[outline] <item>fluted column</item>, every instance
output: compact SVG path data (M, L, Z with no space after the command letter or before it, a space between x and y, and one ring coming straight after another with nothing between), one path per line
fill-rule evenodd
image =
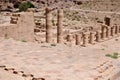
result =
M83 32L83 45L84 47L88 45L88 38L89 34L88 36L89 33L85 32L84 34Z
M63 43L63 32L62 27L63 29L63 23L62 25L63 21L63 11L64 10L60 9L58 11L58 18L57 31L57 43Z
M47 43L51 43L52 41L52 15L51 10L48 6L46 9L46 41Z

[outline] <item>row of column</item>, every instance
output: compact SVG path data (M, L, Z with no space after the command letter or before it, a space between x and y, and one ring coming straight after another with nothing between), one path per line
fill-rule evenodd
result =
M76 34L75 37L75 43L76 45L80 45L83 44L81 45L86 46L88 43L93 44L96 42L100 42L102 40L103 42L106 38L107 39L114 37L115 35L119 35L120 31L120 26L115 25L111 27L111 26L106 25L102 25L101 28L101 30L90 32L85 32L80 34ZM53 39L53 32L52 28L53 30L52 21L52 9L48 7L46 9L46 42L48 43L52 43ZM57 43L61 43L65 42L63 40L63 11L62 9L58 9L57 14L58 12L57 21ZM68 42L72 42L72 38L73 36L74 35L71 34L67 35L67 40Z
M52 28L53 30L52 21L52 9L48 7L46 9L46 42L48 43L52 43L53 37L53 31ZM57 43L63 43L63 30L62 32L63 25L62 27L63 23L62 25L63 21L63 10L62 9L58 9L57 23Z
M102 39L106 39L107 37L107 39L111 38L115 36L119 36L120 32L120 26L116 25L112 26L112 27L104 25L102 25L102 31L101 29L102 33Z
M74 35L71 34L67 35L67 42L73 43L71 42L74 41L75 41L75 44L78 45L87 46L88 42L89 43L93 44L95 39L95 32L84 32L86 33L76 34L75 33L75 40L73 40L73 37Z
M117 36L119 36L120 32L120 26L118 26L116 25L111 27L106 25L102 25L101 28L102 26L101 30L94 31L90 32L85 32L80 34L76 34L75 33L75 38L73 38L74 35L71 34L67 35L67 41L70 42L75 41L75 44L78 45L87 46L89 44L95 44L96 42L100 42L114 37Z

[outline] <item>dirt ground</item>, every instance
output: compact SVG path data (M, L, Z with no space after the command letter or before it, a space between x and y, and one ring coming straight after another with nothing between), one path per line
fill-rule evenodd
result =
M118 40L117 41L114 39L104 42L93 45L89 45L88 47L84 47L74 46L74 45L70 47L65 45L59 45L53 46L49 44L37 44L28 42L24 42L16 41L12 39L0 39L0 63L1 65L5 65L9 67L12 67L18 70L22 70L26 73L31 73L37 77L42 77L46 79L47 80L78 80L80 79L85 80L89 80L97 74L94 68L107 61L112 61L113 64L116 65L120 66L119 61L120 63L120 59L114 59L104 56L107 54L111 54L116 53L114 52L120 53L120 37L116 39ZM17 75L12 74L11 72L7 72L1 69L0 70L0 80L17 80L26 80L24 78Z

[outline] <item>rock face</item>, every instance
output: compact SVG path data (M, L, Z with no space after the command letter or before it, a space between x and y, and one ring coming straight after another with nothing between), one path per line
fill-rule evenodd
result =
M5 11L12 11L9 9L13 9L13 4L8 2L4 3L3 4L0 0L0 10Z
M35 26L33 14L32 12L24 12L26 13L13 14L11 18L11 24L6 24L0 25L0 31L1 29L0 34L0 36L3 37L9 38L13 38L17 40L28 41L34 41L34 28Z
M30 1L34 4L35 4L36 7L44 7L46 3L47 4L51 6L57 7L70 8L71 6L74 7L79 8L83 8L89 10L89 9L106 11L117 11L115 10L120 11L120 9L116 7L119 7L119 0L2 0L4 1L0 0L0 5L1 3L1 2L5 2L6 6L10 6L10 5L8 2L7 5L5 1L8 1L14 5L18 5L19 4L23 1Z

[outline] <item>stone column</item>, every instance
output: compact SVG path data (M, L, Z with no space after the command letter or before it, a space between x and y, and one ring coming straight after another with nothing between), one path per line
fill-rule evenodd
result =
M105 39L106 37L106 27L103 27L102 29L102 33L101 36L102 34L102 39Z
M113 36L114 38L115 34L115 26L112 26L111 29L111 36Z
M120 35L119 30L120 28L117 24L117 35L119 36Z
M107 27L106 36L108 38L110 38L111 34L111 27L109 26Z
M115 25L115 34L117 34L118 36L119 32L119 26L117 25Z
M119 34L120 32L120 25L118 31L119 29Z
M110 22L111 18L107 16L104 18L105 24L105 25L110 26Z
M67 37L67 41L71 43L73 39L73 35L72 34L68 34Z
M94 44L95 36L95 32L90 32L90 41L88 41L92 44Z
M86 47L88 43L88 36L89 36L87 32L83 33L83 46Z
M63 23L62 25L63 21L63 11L64 10L60 9L58 11L58 17L57 30L57 43L63 43L63 32L62 27L63 29Z
M80 45L81 41L81 36L82 38L81 34L76 34L76 45Z
M101 31L100 30L96 32L96 41L99 42L100 42L101 38Z
M46 9L46 41L47 43L51 43L52 41L52 15L51 10L48 6Z

